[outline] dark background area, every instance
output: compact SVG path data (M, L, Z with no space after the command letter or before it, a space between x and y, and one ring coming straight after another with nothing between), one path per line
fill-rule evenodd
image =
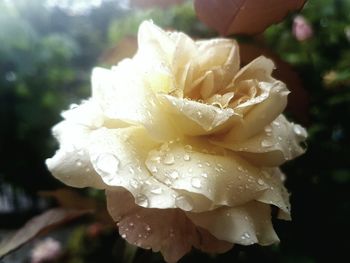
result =
M90 96L90 71L95 65L110 66L125 52L121 47L125 37L135 34L140 21L151 18L162 27L177 29L195 37L211 37L216 35L198 21L190 4L175 6L165 10L158 9L136 10L125 9L119 6L116 1L107 1L100 6L83 13L74 13L70 10L55 7L47 8L42 0L25 0L5 1L0 0L0 201L0 229L16 229L33 215L38 213L51 204L37 196L37 191L60 188L64 186L52 177L45 166L45 159L53 155L57 145L51 134L51 127L60 120L60 112L73 103L77 103ZM268 247L252 246L248 247L238 246L224 255L212 256L193 251L180 262L349 262L350 211L349 202L350 161L350 0L309 0L301 13L313 27L313 37L303 42L296 40L292 33L293 13L282 23L271 27L262 35L256 38L238 37L245 42L252 42L272 50L293 67L300 77L302 86L309 96L294 99L292 109L298 109L298 105L309 105L297 111L287 111L289 118L306 126L309 132L308 145L306 154L282 167L287 176L286 186L291 193L292 213L293 221L287 222L276 220L274 224L282 243ZM121 262L130 251L117 235L115 230L106 230L92 241L86 237L86 226L83 222L73 230L65 247L69 256L63 262L95 262L103 257L103 262ZM161 262L161 255L138 249L129 262Z

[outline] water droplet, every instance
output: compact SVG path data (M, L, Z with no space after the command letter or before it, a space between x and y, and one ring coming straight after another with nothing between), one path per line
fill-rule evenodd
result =
M147 232L150 232L151 231L151 227L148 225L147 224L145 228Z
M114 174L118 171L120 162L118 158L113 154L109 153L106 153L99 155L96 162L97 170L108 175L110 175Z
M212 165L210 163L206 161L205 164L206 166L210 167Z
M208 174L206 173L202 173L201 176L205 178L209 177L208 176Z
M133 221L132 223L131 221L129 224L130 227L133 227L134 225Z
M293 130L295 134L301 137L302 137L306 138L307 136L305 129L299 125L298 124L294 124Z
M130 174L134 174L135 172L133 168L131 167L129 167L129 170Z
M156 166L152 166L150 170L151 170L152 173L157 173L158 172L158 168Z
M266 126L264 130L266 131L264 132L270 133L272 130L271 126Z
M197 162L199 163L197 164L199 168L202 168L203 166L201 162Z
M152 188L151 193L156 194L161 194L162 192L162 188L158 187L158 188L153 189Z
M163 163L169 165L174 164L175 160L174 155L170 153L168 155L167 153L163 159Z
M174 170L170 172L169 175L171 178L175 180L178 179L179 175L179 173L175 170Z
M273 144L273 142L265 139L263 141L262 139L261 146L264 147L271 147Z
M76 164L76 165L80 167L81 165L82 167L82 162L81 161L77 161Z
M192 146L190 145L185 145L184 147L186 151L190 152L191 150L192 152Z
M193 208L192 200L190 198L183 195L180 195L175 198L175 205L179 208L185 211L191 211Z
M198 111L197 110L197 115L200 120L203 116L202 113L203 112Z
M198 178L195 177L191 179L191 183L194 188L201 188L202 184L201 180Z
M280 122L277 121L273 121L273 124L278 127L280 126Z
M258 179L258 181L257 181L259 185L264 185L264 181L262 179Z
M163 143L165 144L161 145L160 149L162 150L160 151L169 151L169 148L168 143Z
M185 161L189 161L191 158L189 154L185 154L183 157L183 158Z
M147 208L149 206L149 202L148 198L144 195L142 194L138 194L140 195L137 195L135 199L135 203L140 206Z
M124 233L120 236L125 239L126 238L126 234Z
M244 171L243 167L239 166L237 166L237 170L241 172L243 172Z
M166 178L164 182L166 185L171 185L172 183L170 179L168 178Z
M78 108L80 106L77 104L71 104L69 107L70 111L71 110Z
M160 163L161 158L159 157L161 156L152 156L150 160L154 162Z

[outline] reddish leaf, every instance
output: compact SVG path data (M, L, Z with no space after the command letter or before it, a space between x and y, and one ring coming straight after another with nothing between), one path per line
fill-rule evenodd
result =
M33 218L29 221L20 229L14 233L4 238L0 244L0 259L12 251L18 248L27 242L39 235L56 228L60 225L86 214L90 211L84 210L71 210L59 208L55 208L47 211L40 215Z
M158 7L162 8L166 8L172 5L184 3L184 0L130 0L131 5L143 8Z
M297 73L290 64L284 61L276 54L272 51L266 48L260 47L252 44L240 43L240 52L241 60L243 64L247 64L258 56L263 55L273 60L276 66L276 68L273 73L273 76L277 79L283 81L291 92L288 99L288 103L287 110L291 112L297 119L300 123L304 124L308 124L309 112L309 104L308 95L305 89L304 89L302 81Z
M200 20L223 35L236 34L255 34L263 31L272 24L280 22L289 12L301 9L306 1L307 0L194 0L195 10Z

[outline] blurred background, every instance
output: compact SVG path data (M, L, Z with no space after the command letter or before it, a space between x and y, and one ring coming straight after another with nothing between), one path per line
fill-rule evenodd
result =
M137 1L107 0L76 1L42 0L0 0L0 237L21 226L32 217L61 202L56 193L56 201L48 197L55 197L52 191L65 187L52 177L45 166L45 159L53 155L58 146L51 134L51 127L61 120L60 111L90 96L90 72L95 65L107 67L117 63L121 58L132 55L135 49L135 36L139 23L145 19L151 19L163 28L180 30L196 38L215 37L217 33L209 29L196 18L192 2L178 1L170 7L160 1ZM287 111L289 118L306 126L309 133L306 154L282 167L287 176L286 184L291 194L293 222L274 221L274 225L281 240L280 244L268 247L251 246L245 247L237 245L233 250L222 255L214 256L195 251L184 257L180 262L327 262L338 259L348 259L350 219L349 195L350 171L350 0L309 0L299 14L290 14L282 23L269 27L264 33L254 37L236 36L241 42L243 63L263 53L279 61L282 68L277 72L290 86L292 92ZM58 255L48 262L162 262L162 257L149 251L134 248L124 243L113 226L107 226L95 219L85 218L52 233L36 239L12 255L4 258L4 262L42 262L33 260L34 248L41 245L47 251L59 251ZM82 198L88 198L103 204L103 193L86 188L80 192Z

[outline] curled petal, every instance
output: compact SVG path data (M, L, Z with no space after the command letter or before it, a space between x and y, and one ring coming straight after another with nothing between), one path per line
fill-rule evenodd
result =
M229 108L223 109L210 105L186 99L175 98L175 97L163 94L159 94L158 97L162 103L166 112L170 115L174 124L174 127L178 127L178 133L188 135L202 135L209 134L227 129L240 118L233 110Z
M278 166L289 160L290 160L300 155L305 151L299 144L304 141L307 135L306 130L299 125L287 121L283 115L279 115L272 123L268 125L258 134L245 140L239 141L231 141L227 138L221 141L219 140L212 142L215 144L234 151L240 154L253 163L264 166Z
M261 88L264 92L262 93L261 97L257 97L251 101L247 101L245 106L256 104L245 114L241 122L236 125L224 136L223 141L233 142L236 141L242 141L254 136L264 129L263 128L277 118L285 108L287 104L287 96L289 92L284 83L277 81L272 84L265 82L260 83ZM255 103L260 102L257 104Z
M148 249L152 248L153 251L160 251L167 262L175 262L191 250L192 246L194 246L205 251L216 252L224 252L230 249L233 245L224 241L220 241L203 229L197 229L195 225L187 217L183 211L176 209L148 209L135 205L133 197L129 193L122 189L114 188L115 189L106 191L107 199L107 204L108 210L114 220L118 222L119 232L129 243Z
M212 234L218 239L233 243L244 245L250 245L256 243L263 245L269 245L280 241L279 240L273 228L271 221L271 210L269 205L254 201L243 205L235 207L222 207L215 210L201 213L196 213L186 212L187 216L192 220L194 224L208 230Z
M271 77L272 72L275 67L273 61L263 56L260 56L252 61L248 64L242 68L240 70L234 78L233 81L236 84L240 82L240 81L253 79L258 81L261 82L272 82L276 81L275 79Z

